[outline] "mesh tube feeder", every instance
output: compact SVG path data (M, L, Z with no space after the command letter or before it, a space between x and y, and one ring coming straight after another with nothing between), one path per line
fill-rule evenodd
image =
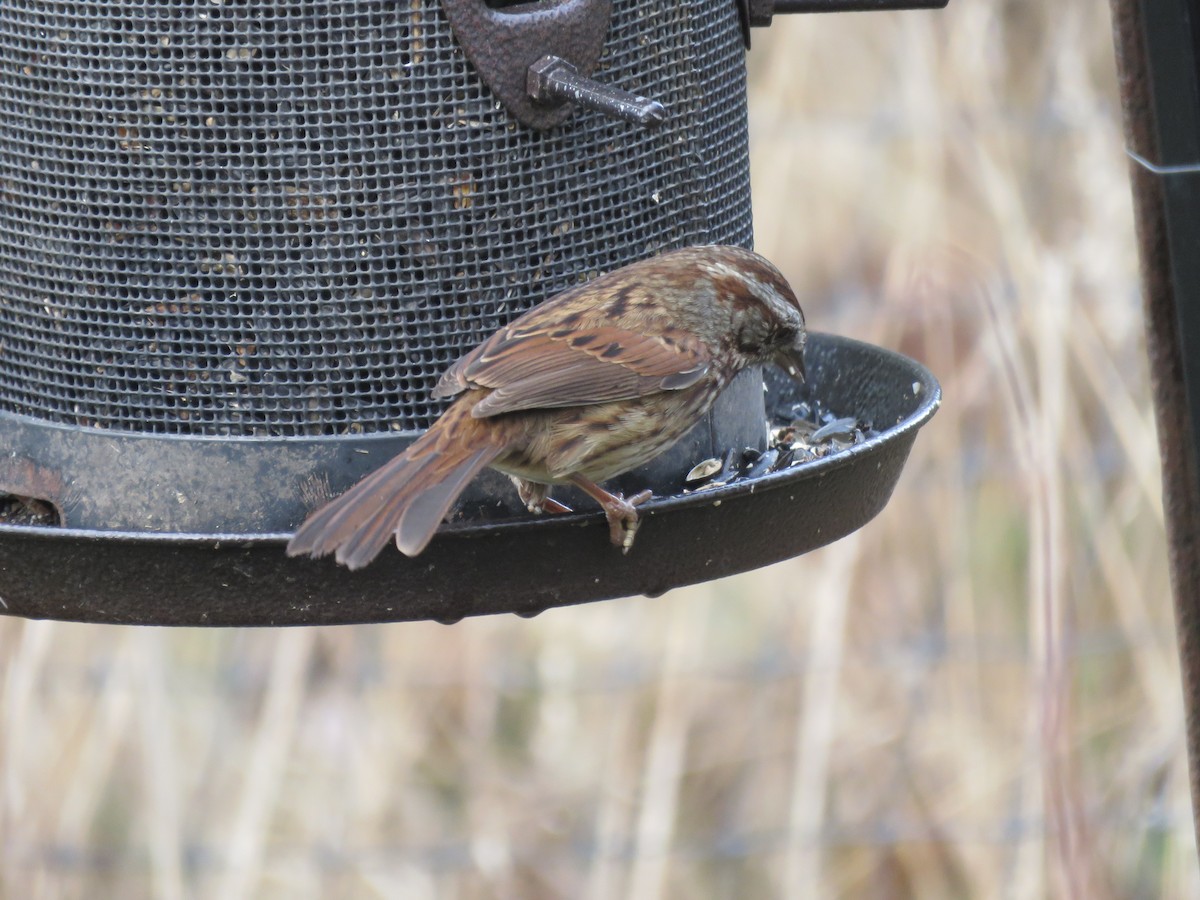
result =
M773 376L743 372L710 416L663 457L623 481L655 490L634 553L615 553L600 512L535 519L523 514L507 479L488 472L464 496L459 513L419 559L389 552L360 573L283 555L285 539L311 508L396 454L441 412L429 395L443 369L528 307L586 278L666 249L704 243L751 244L744 63L750 15L745 3L578 0L518 5L492 0L395 3L378 0L245 0L217 5L178 0L5 1L0 14L0 326L0 613L35 617L169 624L323 624L537 612L550 606L644 593L751 569L825 544L864 524L886 504L917 431L938 405L938 385L922 367L893 353L830 335L811 338L806 392ZM805 399L873 421L880 434L838 455L703 493L681 496L682 475L701 459L764 444L766 413Z

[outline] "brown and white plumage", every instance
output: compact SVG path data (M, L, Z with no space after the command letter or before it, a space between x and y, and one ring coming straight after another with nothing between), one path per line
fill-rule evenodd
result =
M311 515L288 544L289 555L336 553L337 560L353 569L368 564L394 534L399 550L411 556L422 551L461 491L487 465L514 476L533 509L546 497L545 485L574 483L598 499L608 516L614 541L628 548L638 520L633 505L594 484L648 462L686 432L710 407L729 380L748 364L775 362L801 375L805 322L796 298L777 269L761 257L741 248L712 246L680 250L630 265L564 292L531 309L455 363L435 387L434 398L456 399L430 429L404 452Z

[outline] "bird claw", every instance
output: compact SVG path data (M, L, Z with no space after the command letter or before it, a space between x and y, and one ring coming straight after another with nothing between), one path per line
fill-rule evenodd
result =
M623 553L628 553L633 544L639 524L639 518L636 507L650 499L652 495L651 490L644 490L628 499L619 494L612 493L580 475L575 474L568 477L571 482L598 502L605 513L610 530L610 540L613 545L621 548Z
M633 544L640 522L636 507L650 499L652 495L651 491L645 490L627 499L617 495L612 495L612 499L603 506L610 529L610 539L613 545L621 548L623 554L628 554Z

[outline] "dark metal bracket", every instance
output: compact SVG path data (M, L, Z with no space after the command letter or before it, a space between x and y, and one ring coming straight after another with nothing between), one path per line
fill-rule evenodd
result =
M544 130L558 126L571 116L576 104L646 126L660 123L666 112L660 103L599 84L590 78L602 52L612 13L612 0L549 0L494 7L483 0L443 0L443 7L458 42L478 74L515 118L533 128Z
M775 14L802 13L821 13L907 10L944 8L949 0L737 0L743 27L746 46L750 47L750 27L769 27Z

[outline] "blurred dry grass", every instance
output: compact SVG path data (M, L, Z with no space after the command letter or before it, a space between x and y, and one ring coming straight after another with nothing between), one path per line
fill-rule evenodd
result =
M0 620L0 751L3 882L7 897L923 897L1198 897L1200 888L1187 793L1182 724L1129 200L1106 7L1087 0L956 0L946 12L777 19L750 57L757 245L792 277L816 326L898 348L927 362L944 382L946 405L922 436L890 507L862 532L822 551L770 569L668 595L550 612L538 618L294 631L163 631Z

